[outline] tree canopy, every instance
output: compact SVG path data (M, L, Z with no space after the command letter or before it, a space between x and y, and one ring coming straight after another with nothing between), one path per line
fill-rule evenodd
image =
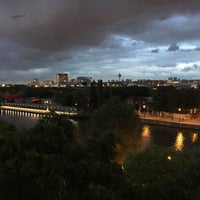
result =
M118 195L121 191L121 185L124 185L125 180L122 175L122 169L113 159L115 152L115 138L113 134L105 134L96 139L92 137L84 144L79 144L76 140L73 124L64 116L53 115L51 114L40 120L36 126L29 130L15 128L7 123L1 126L0 137L0 195L3 200L43 199L52 200L72 199L76 200L81 199L86 200L91 199L118 199Z
M129 185L131 186L131 195L133 190L135 199L150 199L154 200L167 199L180 199L184 200L188 199L195 199L195 200L200 198L200 178L200 156L200 152L183 152L177 151L173 149L167 148L160 148L156 147L139 153L130 153L127 158L124 164L124 168L129 181Z
M116 159L120 162L122 162L124 158L126 152L135 148L134 144L137 140L138 142L138 137L140 136L139 131L140 126L139 123L139 118L132 107L125 102L121 102L119 98L115 97L109 100L97 110L93 113L91 118L88 121L88 135L95 133L98 131L98 134L103 134L109 132L114 133L116 138L116 148L117 154Z
M127 132L137 129L137 116L132 109L126 104L118 99L112 99L96 111L90 121L90 133L84 143L80 143L77 139L75 125L65 116L51 113L42 119L31 129L19 129L8 123L0 120L0 196L2 200L39 200L62 200L66 199L79 200L99 200L103 199L112 200L129 200L133 199L138 200L161 200L174 200L178 199L187 200L198 200L200 197L200 152L182 152L166 148L153 148L140 152L134 151L130 148L121 148L129 144L133 145L133 136L137 133ZM121 151L123 154L123 159L119 159ZM131 152L124 158L124 156L129 150Z

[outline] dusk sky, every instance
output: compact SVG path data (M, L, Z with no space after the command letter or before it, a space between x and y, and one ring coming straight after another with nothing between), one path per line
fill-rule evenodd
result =
M130 79L134 80L143 79L166 79L171 76L175 76L182 79L200 79L200 0L0 0L0 83L26 83L31 81L32 79L37 78L41 81L49 79L54 80L57 73L69 73L69 79L79 76L91 76L95 80L99 79L108 80L117 79L117 74L122 73L122 79Z

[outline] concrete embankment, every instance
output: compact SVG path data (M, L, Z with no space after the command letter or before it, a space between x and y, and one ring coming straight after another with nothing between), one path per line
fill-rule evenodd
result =
M167 121L155 119L143 118L141 118L141 123L152 125L155 125L164 126L178 128L184 129L188 129L200 131L200 125L199 121L194 121L190 122L192 121L184 122L179 122Z

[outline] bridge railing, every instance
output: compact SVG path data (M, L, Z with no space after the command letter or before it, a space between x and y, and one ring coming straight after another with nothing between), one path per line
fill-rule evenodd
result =
M55 104L39 104L23 103L15 103L1 102L1 106L7 106L23 108L28 108L35 109L46 110L48 109L50 111L58 111L62 112L77 113L77 109L74 107L63 106Z

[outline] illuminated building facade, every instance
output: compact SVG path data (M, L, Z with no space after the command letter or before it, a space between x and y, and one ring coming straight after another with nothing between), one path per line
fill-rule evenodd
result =
M66 87L68 80L68 74L64 73L60 73L56 75L56 81L58 85L58 87Z

